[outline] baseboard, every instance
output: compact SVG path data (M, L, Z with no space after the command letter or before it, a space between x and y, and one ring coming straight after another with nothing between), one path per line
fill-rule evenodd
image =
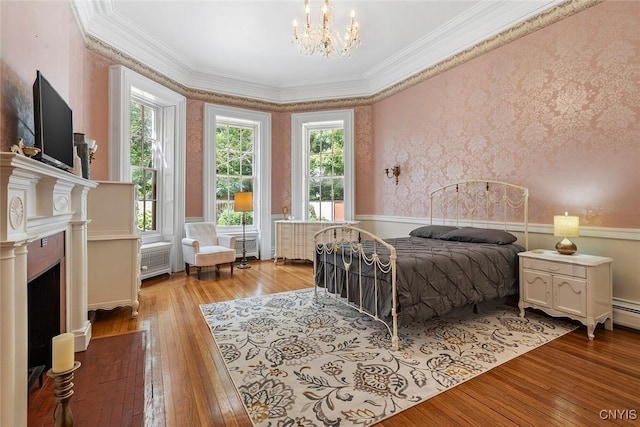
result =
M92 335L92 326L91 322L87 320L82 328L77 330L72 331L74 335L74 344L75 352L85 351L89 345Z
M613 301L613 314L614 324L632 328L640 331L640 304L636 302L614 298Z

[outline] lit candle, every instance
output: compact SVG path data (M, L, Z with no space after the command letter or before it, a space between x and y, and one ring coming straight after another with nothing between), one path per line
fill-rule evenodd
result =
M74 333L63 333L52 338L52 371L55 373L65 372L71 370L74 365Z

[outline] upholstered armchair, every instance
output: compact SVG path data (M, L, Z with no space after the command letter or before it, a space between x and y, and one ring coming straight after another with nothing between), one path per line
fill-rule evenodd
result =
M224 234L218 234L216 228L215 223L209 222L193 222L185 224L185 237L182 241L183 257L185 264L186 275L190 275L190 266L196 267L197 271L197 278L200 279L201 268L207 266L215 266L219 270L221 264L229 263L231 270L231 274L233 274L233 264L236 258L235 243L236 245L236 237Z

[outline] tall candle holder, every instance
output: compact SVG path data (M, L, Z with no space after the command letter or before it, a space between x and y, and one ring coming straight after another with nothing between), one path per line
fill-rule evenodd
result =
M55 386L54 395L57 403L54 415L54 427L69 427L74 425L71 409L69 406L69 401L74 392L73 387L74 372L82 365L79 361L75 361L72 369L62 372L53 372L53 369L49 369L46 375L55 380Z

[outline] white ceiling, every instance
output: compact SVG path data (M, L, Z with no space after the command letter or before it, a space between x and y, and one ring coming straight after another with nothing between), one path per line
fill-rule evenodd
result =
M291 42L293 18L302 21L304 17L304 0L257 1L183 0L162 1L138 0L72 0L85 32L178 82L191 88L279 103L299 102L348 97L370 96L448 57L560 3L560 0L432 0L426 1L332 0L335 28L346 28L349 13L353 9L360 24L361 46L353 51L351 57L328 59L318 55L307 56L299 52ZM313 17L318 16L322 0L309 0Z

